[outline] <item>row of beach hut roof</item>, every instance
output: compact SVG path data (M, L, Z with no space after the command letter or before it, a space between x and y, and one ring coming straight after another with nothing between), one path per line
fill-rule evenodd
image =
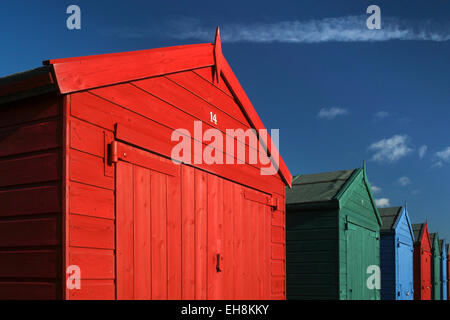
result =
M287 299L334 299L431 300L447 300L448 293L449 245L435 233L429 234L427 223L419 224L412 224L406 206L386 208L377 208L366 173L365 167L359 169L295 176L292 187L286 191L287 233ZM369 278L376 266L380 266L380 287L372 283Z

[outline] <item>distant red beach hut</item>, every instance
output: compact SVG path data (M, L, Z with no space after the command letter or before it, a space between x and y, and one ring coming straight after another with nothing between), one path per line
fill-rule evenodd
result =
M432 296L431 262L432 256L432 247L429 233L427 223L422 224L413 224L413 228L415 241L414 248L414 300L431 300Z

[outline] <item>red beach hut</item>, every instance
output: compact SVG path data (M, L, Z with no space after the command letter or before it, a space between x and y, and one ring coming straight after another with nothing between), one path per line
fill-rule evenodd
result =
M249 99L222 54L219 33L214 44L203 44L45 61L44 67L0 79L0 299L285 299L285 186L291 184L292 178L277 150L263 133L264 127ZM227 129L242 130L247 136L236 136L232 148L224 150L201 139L209 133L220 132L228 138ZM258 148L264 144L272 157L268 164L250 162L249 157L240 158L239 151L254 152L253 138L259 138ZM184 161L187 157L197 160L208 151L214 158L220 151L231 164ZM186 149L173 162L173 151L180 142L187 141L193 150ZM200 142L196 139L195 129L200 129ZM275 174L269 174L269 167L275 167ZM256 149L257 155L262 156L261 149ZM173 141L174 131L178 139Z
M432 294L431 265L432 254L431 249L432 247L429 233L427 223L422 224L413 224L413 228L415 240L414 249L414 300L431 300Z

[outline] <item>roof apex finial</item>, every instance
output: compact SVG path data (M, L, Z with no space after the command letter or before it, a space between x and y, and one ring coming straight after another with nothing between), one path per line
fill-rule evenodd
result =
M216 27L215 38L215 44L217 44L217 42L220 42L220 30L219 26Z
M222 52L220 34L220 29L218 25L216 29L214 48L215 69L215 77L214 77L217 81L217 83L219 83L221 68L222 63L221 62L222 56Z

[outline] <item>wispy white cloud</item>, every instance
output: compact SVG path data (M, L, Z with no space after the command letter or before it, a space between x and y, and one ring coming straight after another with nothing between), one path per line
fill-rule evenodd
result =
M372 184L371 189L374 194L379 194L382 190L381 188L374 185L373 186Z
M445 164L443 163L450 163L450 147L448 147L444 149L435 153L435 161L433 165L433 167L441 167Z
M386 111L380 111L376 113L375 114L375 118L376 120L380 120L385 118L389 116L390 114Z
M418 189L414 190L410 193L413 195L417 195L421 193L422 192Z
M329 108L323 108L319 110L318 117L320 118L329 120L333 119L338 116L348 114L348 111L345 109L337 107L333 107Z
M425 155L428 149L428 146L427 145L423 145L418 149L419 157L422 158L425 156Z
M221 26L221 38L223 42L244 42L267 43L275 42L288 43L312 43L335 42L374 42L396 40L450 41L450 28L448 24L438 24L432 21L416 21L412 22L394 17L382 16L382 30L369 30L366 25L367 15L359 15L307 20L280 21L268 23L264 22L244 23L226 23ZM179 39L192 39L210 42L214 40L215 25L209 24L198 19L187 17L176 17L167 21L155 21L148 26L103 28L99 30L100 34L107 36L116 36L122 38L140 38L159 37Z
M411 22L392 17L383 17L381 30L369 30L366 25L367 16L360 16L348 16L302 21L284 21L269 23L237 23L225 24L221 26L222 42L252 42L267 43L274 42L297 43L346 42L359 42L401 40L450 41L450 34L448 26L440 26L430 22ZM214 34L214 26L206 26L198 20L190 18L181 18L171 22L169 32L172 37L182 39L198 39L212 41Z
M380 199L375 199L375 200L377 207L383 208L385 207L389 207L390 205L390 199L386 198L378 198Z
M408 145L409 137L406 135L395 135L390 138L384 139L373 143L369 146L369 150L373 151L374 153L371 159L378 162L395 162L411 153L413 149Z
M399 185L404 186L405 186L411 183L411 182L410 178L406 176L403 176L398 179L398 181Z

